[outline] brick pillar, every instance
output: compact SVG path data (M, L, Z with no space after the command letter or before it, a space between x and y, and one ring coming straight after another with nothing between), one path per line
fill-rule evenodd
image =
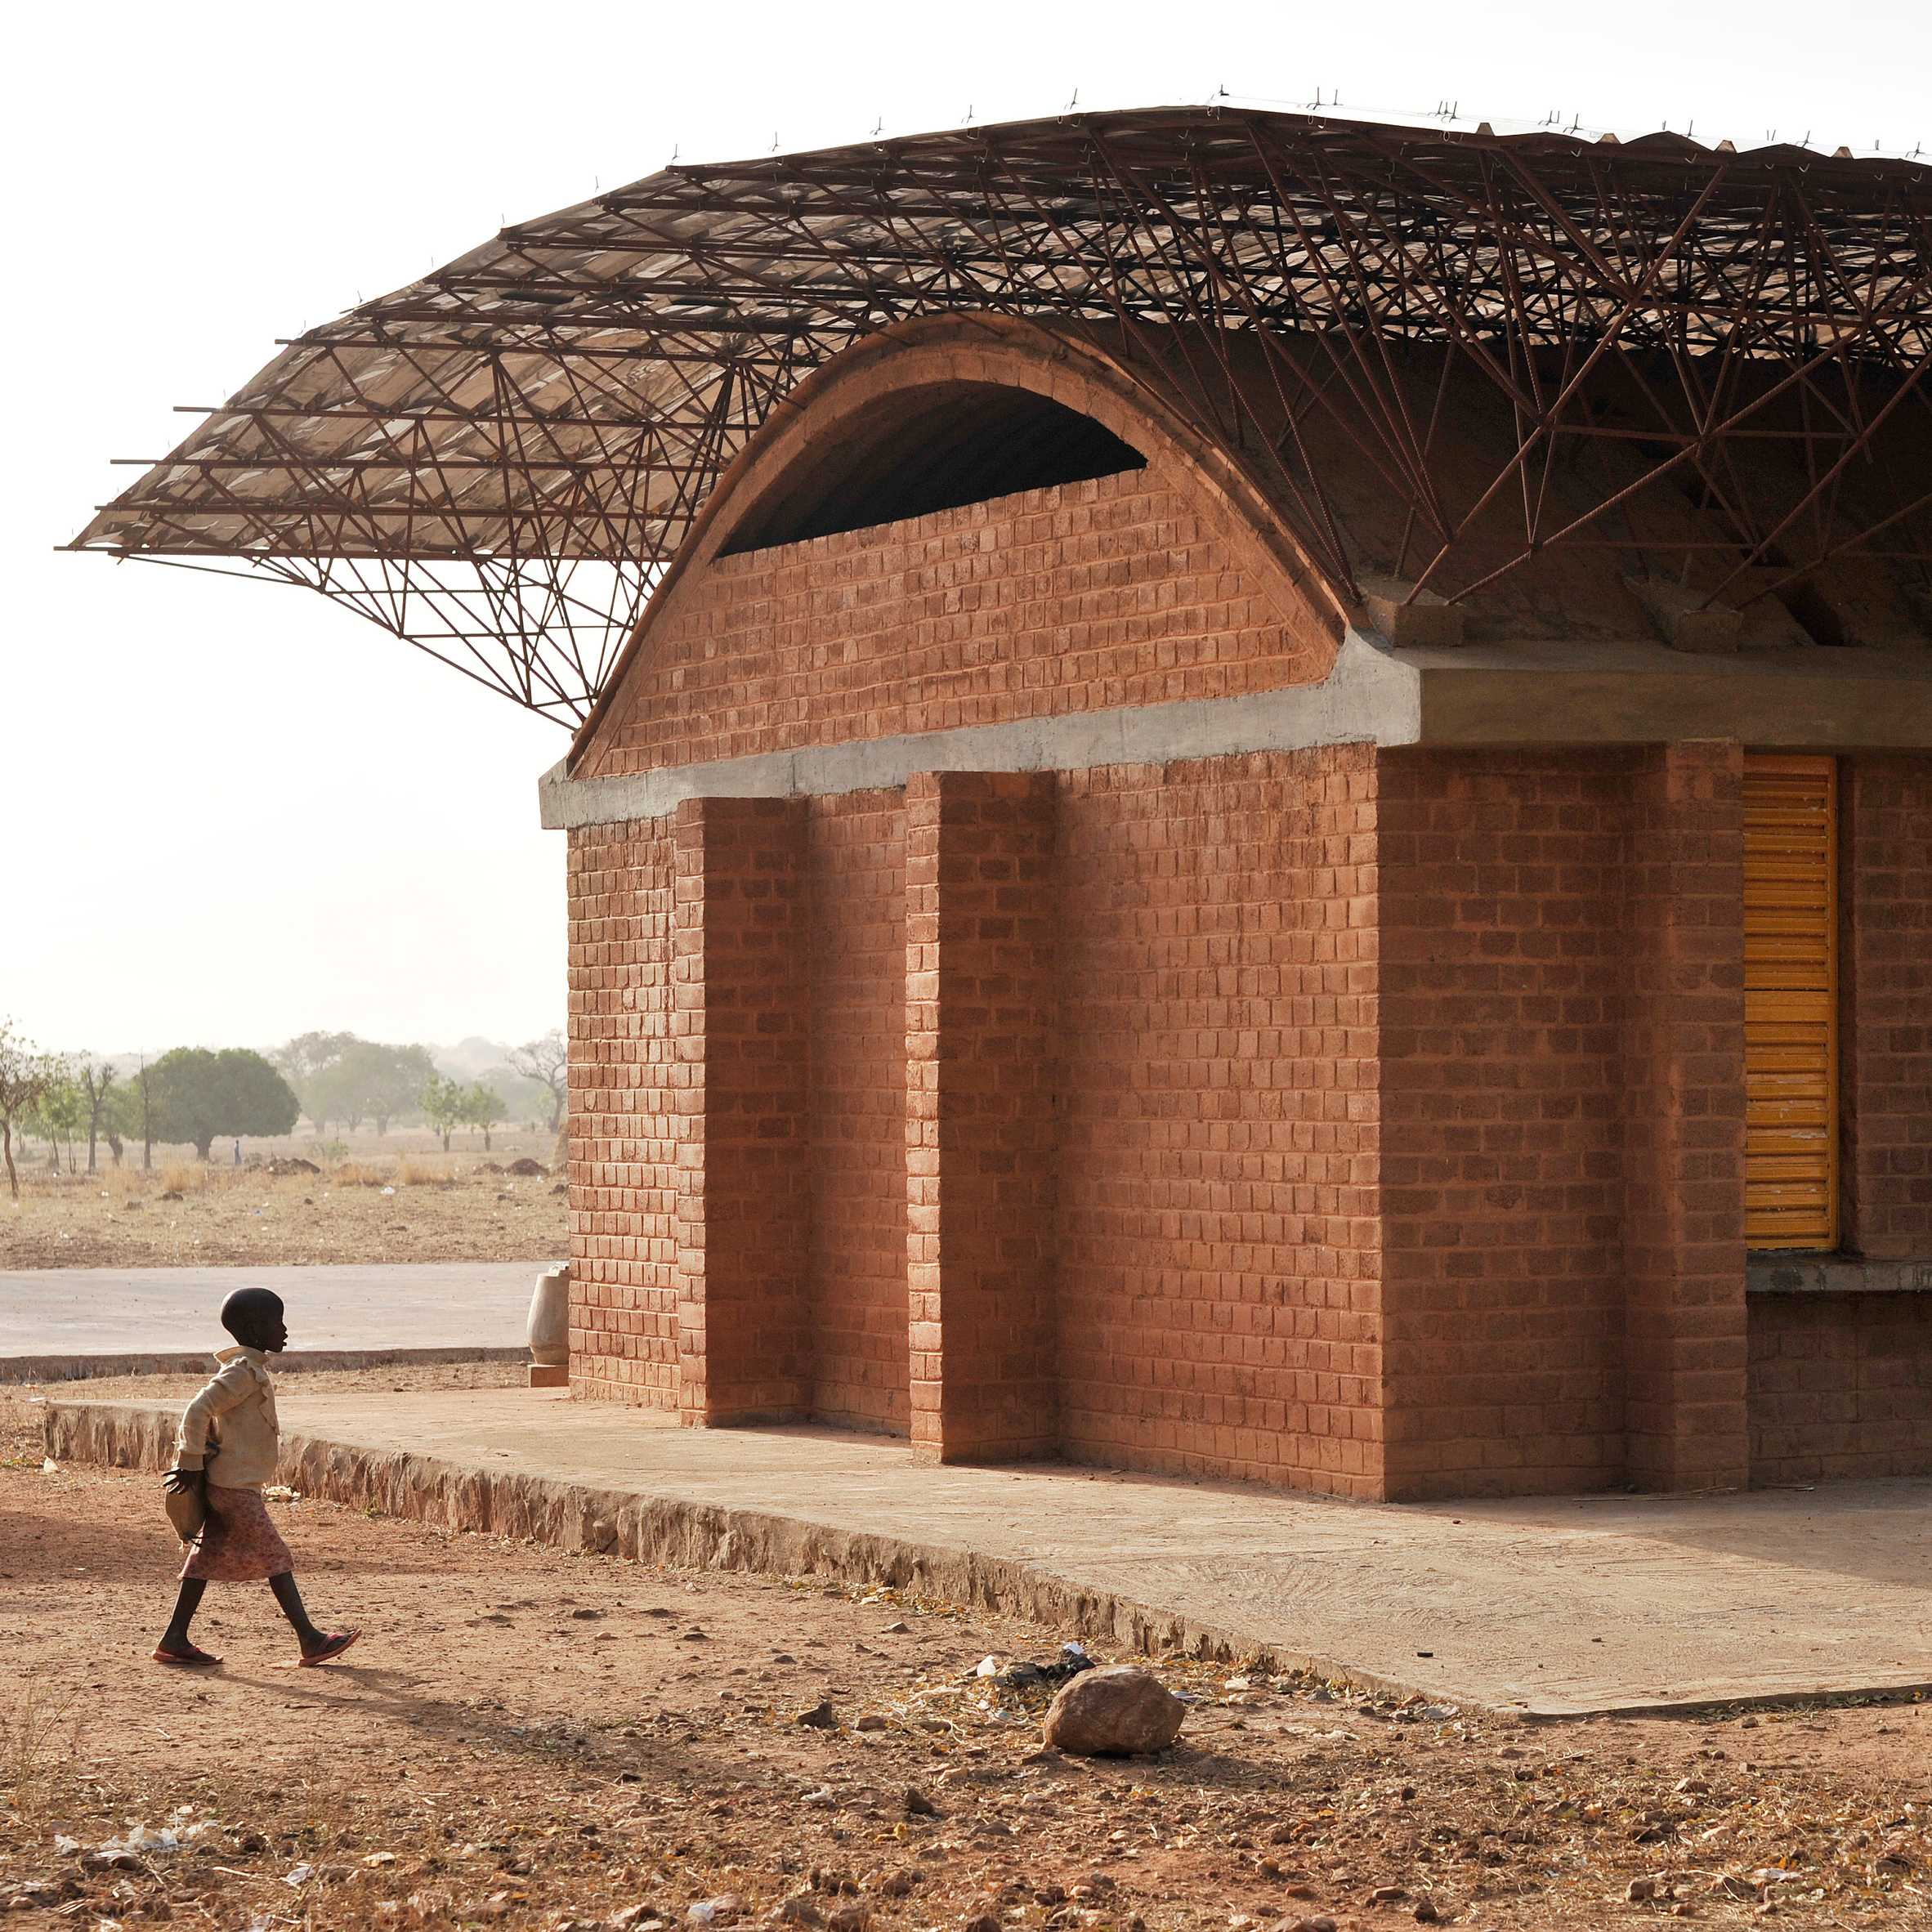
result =
M1668 746L1640 758L1635 776L1628 883L1631 968L1626 1128L1626 1420L1630 1480L1645 1488L1676 1490L1742 1486L1748 1478L1743 1179L1745 1146L1742 759L1737 744L1691 742Z
M674 818L673 1027L677 1054L688 1071L688 1137L679 1148L678 1204L680 1403L683 1421L714 1424L799 1416L808 1405L807 1044L804 806L797 799L704 798L682 803Z
M1840 761L1840 1008L1843 1022L1841 1120L1845 1247L1873 1259L1932 1259L1932 757L1923 754L1862 754Z
M1053 780L1052 776L946 773L915 775L907 787L907 883L908 1282L910 1301L910 1422L915 1451L929 1460L997 1460L1049 1453L1057 1446L1053 1322L1054 1191Z

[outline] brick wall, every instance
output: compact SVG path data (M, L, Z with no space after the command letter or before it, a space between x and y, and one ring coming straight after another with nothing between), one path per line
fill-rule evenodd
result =
M1840 764L1843 1037L1843 1171L1846 1247L1875 1259L1932 1259L1932 756L1861 754Z
M678 1407L677 1212L679 1148L687 1138L689 1065L678 1058L671 1001L675 856L669 820L611 825L573 831L569 837L570 1214L572 1267L570 1344L573 1392L675 1410Z
M813 1414L826 1420L902 1434L908 1429L908 1313L906 1262L905 1033L906 812L899 793L868 793L811 801L807 821L810 923L808 1129L811 1139L811 1282Z
M1323 674L1332 649L1323 641L1299 638L1188 499L1147 469L982 502L893 525L722 558L676 584L579 771L593 776L1094 709L1223 696L1309 682Z
M1909 1294L1753 1295L1749 1314L1750 1479L1758 1484L1922 1474L1932 1470L1932 1295Z
M686 1420L713 1423L797 1417L808 1411L811 1396L809 1130L806 1106L808 1037L805 801L794 799L688 799L674 813L673 1007L678 1055L691 1075L686 1138L678 1149L679 1404Z
M1744 1210L1745 1138L1742 749L1736 744L1685 742L1636 754L1627 874L1632 972L1626 1047L1626 1393L1630 1478L1646 1488L1738 1487L1747 1479Z
M1717 1485L1932 1467L1932 1313L1910 1295L1744 1298L1741 754L1732 745L1621 752L1379 753L1360 747L1035 777L946 774L843 800L694 802L670 821L571 834L573 1375L580 1393L723 1414L797 1410L902 1433L938 1454L1013 1454L1059 1444L1076 1459L1375 1496ZM1926 1255L1928 761L1852 761L1846 789L1848 1167L1867 1251Z
M1219 1474L1370 1496L1381 1483L1375 1054L1375 762L1368 748L1344 748L1158 767L1120 767L1064 776L1058 821L1063 1083L1060 1111L1059 1343L1062 1443L1071 1456L1122 1466Z
M1624 885L1630 778L1625 754L1400 752L1381 756L1382 1181L1389 1491L1394 1496L1592 1488L1620 1479L1624 1466L1623 1070Z
M909 918L904 955L907 999L905 1051L909 1216L906 1266L913 1309L913 1441L924 1454L945 1460L1051 1455L1058 1442L1053 1346L1057 1317L1056 1093L1058 1080L1055 777L1051 774L919 774L907 787Z

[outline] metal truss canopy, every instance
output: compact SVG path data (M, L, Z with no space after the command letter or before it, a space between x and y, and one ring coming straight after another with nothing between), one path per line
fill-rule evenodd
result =
M1315 566L1350 600L1363 570L1310 449L1343 434L1407 511L1404 571L1420 593L1460 597L1554 543L1608 541L1621 506L1660 476L1692 482L1736 538L1736 575L1787 584L1854 552L1903 561L1932 590L1924 476L1872 480L1889 437L1932 410L1932 172L1912 162L1827 157L1788 146L1737 153L1662 134L1620 145L1550 133L1500 136L1207 107L1071 116L664 172L503 234L443 270L303 335L87 526L74 547L270 576L315 588L530 708L575 725L588 712L651 590L725 467L799 378L863 335L910 317L966 309L1031 316L1158 362L1210 425L1262 470ZM1435 463L1438 423L1404 363L1420 346L1506 404L1514 438L1475 488L1445 488ZM1586 513L1554 513L1549 477L1587 443L1641 453L1642 473L1606 467ZM1795 466L1782 494L1738 483L1732 459L1754 439L1787 445ZM1519 502L1521 529L1496 561L1495 510ZM1611 368L1623 371L1617 409L1601 403ZM1469 540L1479 521L1488 530L1479 570Z

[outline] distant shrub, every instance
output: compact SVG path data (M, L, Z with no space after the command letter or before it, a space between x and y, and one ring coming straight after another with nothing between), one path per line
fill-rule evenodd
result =
M320 1140L313 1143L311 1150L314 1159L324 1161L341 1161L347 1159L349 1152L347 1143L341 1140Z
M427 1185L441 1183L449 1178L445 1172L432 1163L405 1152L398 1158L394 1178L398 1185Z

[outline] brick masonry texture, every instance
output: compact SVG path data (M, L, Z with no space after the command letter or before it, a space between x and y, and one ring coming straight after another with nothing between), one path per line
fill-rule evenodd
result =
M807 1098L809 1030L804 800L688 800L674 815L673 1020L678 1061L690 1079L678 1179L680 1408L690 1421L730 1422L794 1417L809 1410L812 1318L808 1272L811 1149Z
M1325 749L1032 776L923 775L902 789L823 799L691 801L670 818L570 834L572 1362L577 1393L680 1409L692 1421L801 1414L899 1434L943 1459L1037 1454L1375 1497L1704 1486L1932 1469L1932 1297L1744 1294L1742 748L1692 743L1626 749ZM1289 682L1310 669L1156 476L1140 472L709 565L685 582L593 746L608 770ZM1842 760L1846 1246L1876 1258L1932 1258L1932 757L1861 754Z
M1630 783L1621 753L1477 754L1416 752L1380 761L1381 1156L1389 1488L1397 1495L1597 1487L1621 1478L1624 1470L1623 1023L1627 960L1623 896Z
M1169 767L1102 769L1066 776L1060 821L1062 1004L1058 1306L1062 1445L1069 1456L1120 1466L1237 1476L1365 1496L1381 1487L1375 1040L1375 763L1366 747L1344 748Z
M1932 1469L1932 1296L1921 1294L1754 1295L1749 1315L1749 1398L1751 1480L1759 1484L1921 1474Z
M1745 1134L1742 751L1734 745L1689 743L1636 754L1626 873L1632 963L1626 1049L1626 1402L1630 1479L1646 1487L1731 1487L1746 1479L1744 1197Z
M909 1429L908 1287L906 1277L906 808L898 794L865 793L810 802L807 829L810 910L808 1129L812 1144L810 1259L812 1313L812 1412L826 1420L901 1434Z
M1863 755L1841 761L1841 1000L1845 1086L1842 1105L1846 1246L1871 1258L1889 1259L1932 1259L1932 758Z
M1687 745L1654 751L1389 752L1380 759L1381 1089L1388 1494L1400 1496L1587 1489L1622 1482L1679 1488L1745 1478L1741 753L1736 746Z
M678 1206L680 1148L688 1138L690 1065L677 1058L671 1004L675 853L669 821L611 825L571 833L569 844L570 1209L572 1271L570 1341L573 1393L676 1410L679 1403Z
M1111 707L1236 695L1314 681L1326 670L1326 651L1285 625L1282 615L1188 500L1148 468L976 503L888 525L721 558L678 584L579 771L597 777L750 754Z
M906 1277L910 1294L915 1443L924 1455L947 1460L1050 1455L1058 1444L1055 1380L1057 980L1054 779L1052 775L921 774L907 786L909 917L906 933L908 1237Z

